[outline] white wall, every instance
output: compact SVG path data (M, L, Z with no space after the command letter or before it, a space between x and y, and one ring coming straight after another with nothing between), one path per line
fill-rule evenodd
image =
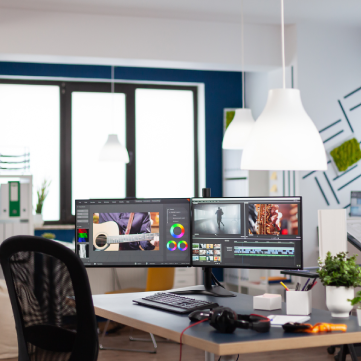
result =
M139 18L73 13L26 10L2 9L0 13L0 47L1 51L0 60L46 61L108 63L116 65L142 65L161 67L205 68L241 70L241 59L240 24L215 22L149 18ZM245 24L245 66L250 70L275 68L281 65L280 46L280 27L275 25L257 25Z
M323 141L342 130L342 134L325 143L325 149L331 149L352 134L338 102L340 100L354 129L357 139L361 140L361 107L352 111L348 110L353 106L361 103L361 91L344 100L344 96L361 86L361 28L357 28L311 24L299 24L298 29L298 47L297 52L298 82L304 106L319 130L320 130L341 118L340 123L321 133ZM326 173L339 201L339 205L335 198L323 172L316 172L304 179L301 178L311 172L300 172L299 184L304 206L303 212L304 228L304 258L306 267L317 265L318 252L317 235L317 209L323 209L342 208L350 203L350 190L361 190L361 177L348 186L338 191L339 188L361 174L360 164L352 171L338 179L333 181L337 174L330 164ZM318 298L314 298L314 307L324 307L324 290L317 285ZM330 205L328 207L317 185L315 177L319 180L321 186ZM336 228L338 225L329 225Z

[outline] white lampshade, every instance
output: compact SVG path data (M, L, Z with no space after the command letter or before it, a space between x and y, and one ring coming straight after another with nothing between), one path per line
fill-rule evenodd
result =
M230 124L227 128L224 135L222 146L223 149L243 149L249 137L255 123L250 109L240 108L241 109L236 109L234 118Z
M243 151L241 163L241 169L250 170L327 170L327 165L326 154L322 140L317 129L303 107L298 89L274 89L269 91L267 103L265 108L256 122Z
M116 134L109 134L108 137L107 141L103 147L100 153L99 160L102 161L111 161L125 163L125 164L129 163L129 155L127 149L119 142L118 137Z

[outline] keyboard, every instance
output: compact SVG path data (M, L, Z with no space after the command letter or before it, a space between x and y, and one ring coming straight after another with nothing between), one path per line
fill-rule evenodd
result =
M220 306L216 303L208 301L194 299L189 297L186 297L171 293L159 292L153 295L138 299L132 301L138 304L176 313L184 314L189 313L195 310L210 309Z

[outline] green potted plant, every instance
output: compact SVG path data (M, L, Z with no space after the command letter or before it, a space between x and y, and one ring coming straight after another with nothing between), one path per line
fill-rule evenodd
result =
M325 260L319 259L318 262L320 268L317 272L322 283L326 288L326 304L333 317L349 317L352 306L347 300L354 297L354 288L361 285L361 268L356 263L356 259L357 255L347 258L347 252L341 252L334 256L333 257L329 251L326 256Z
M358 323L360 327L361 325L361 291L360 291L356 293L357 296L352 299L348 299L349 303L350 301L352 306L357 305L357 313Z
M43 224L42 211L44 203L45 200L49 192L49 188L51 183L52 182L45 179L44 179L41 185L37 190L37 198L38 198L35 210L34 221L34 227L41 227Z

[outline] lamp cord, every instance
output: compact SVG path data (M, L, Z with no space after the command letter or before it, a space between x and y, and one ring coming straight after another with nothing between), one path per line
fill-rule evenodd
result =
M287 88L286 87L285 80L285 50L284 31L284 0L281 0L281 24L282 42L282 59L283 77L283 89Z
M243 0L241 0L241 57L242 77L242 108L245 108L245 87L244 66L244 15L243 4Z
M115 127L115 108L114 91L114 73L115 71L114 66L111 66L111 81L112 105L112 133L115 134L116 134Z
M114 70L115 70L113 65L112 67L111 65L111 93L114 93Z

